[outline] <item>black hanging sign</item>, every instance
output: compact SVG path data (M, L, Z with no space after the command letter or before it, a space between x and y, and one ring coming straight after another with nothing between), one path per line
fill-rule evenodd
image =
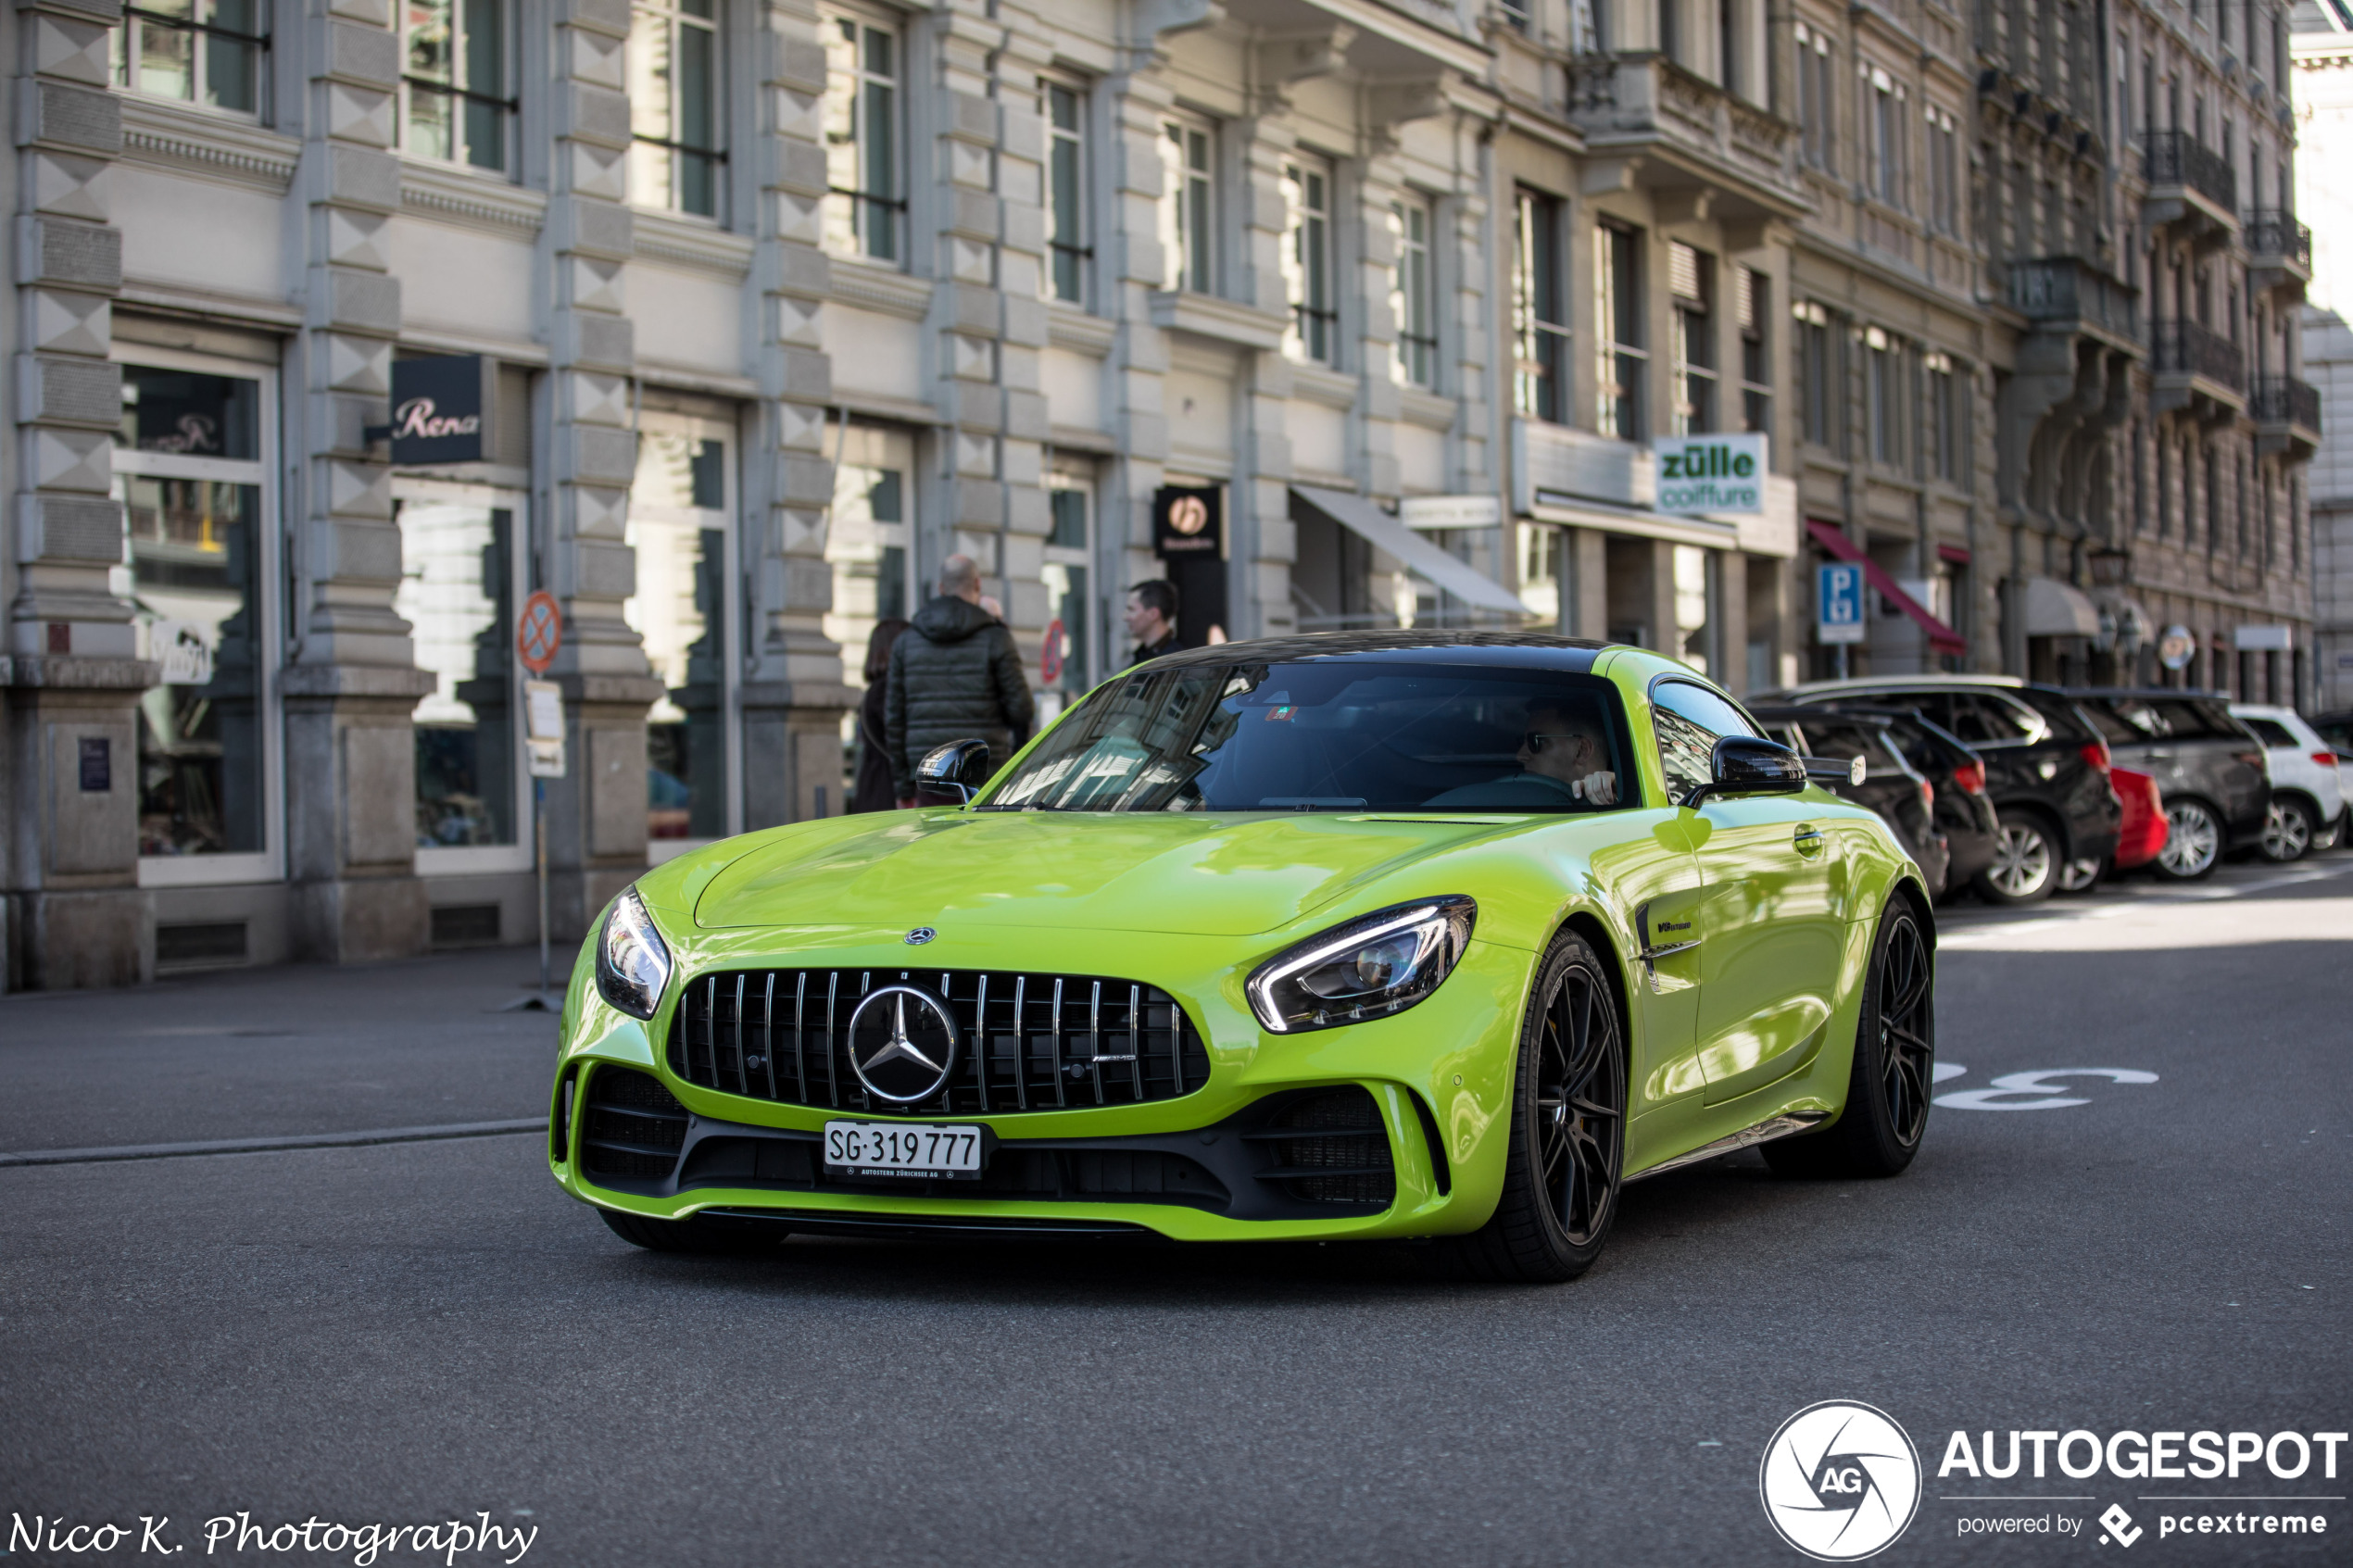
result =
M429 466L487 460L493 450L491 424L495 399L496 361L483 355L396 358L392 365L391 425L375 429L389 435L394 466Z
M1155 492L1153 502L1153 548L1163 558L1200 555L1214 559L1222 556L1223 489L1218 486L1163 486Z

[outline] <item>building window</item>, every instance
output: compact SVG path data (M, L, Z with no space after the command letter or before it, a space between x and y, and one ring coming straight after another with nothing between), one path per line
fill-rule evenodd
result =
M1901 345L1878 327L1870 327L1865 332L1868 409L1871 452L1874 460L1886 464L1900 464L1904 459L1902 376L1904 358Z
M1734 268L1737 323L1741 338L1741 369L1743 431L1770 434L1770 364L1767 328L1770 319L1771 278L1746 267Z
M1569 336L1561 237L1562 216L1559 199L1521 188L1516 196L1513 307L1516 345L1515 404L1517 412L1553 422L1567 422L1570 392L1567 371Z
M394 502L400 536L402 576L394 608L410 626L416 663L435 677L435 687L414 712L414 800L416 846L422 851L516 846L520 783L512 619L522 498L453 485L396 480Z
M1830 38L1800 21L1793 29L1796 46L1796 84L1801 157L1814 167L1831 173L1835 169L1835 147L1831 55Z
M1436 386L1437 354L1435 279L1432 269L1431 245L1434 220L1430 205L1416 198L1391 202L1390 219L1397 257L1391 290L1392 317L1398 335L1394 368L1398 381L1428 389Z
M1286 162L1283 176L1288 231L1282 254L1283 272L1292 321L1285 348L1294 357L1329 365L1337 362L1339 326L1334 296L1331 215L1334 180L1328 163L1301 156Z
M900 35L892 29L860 17L835 16L824 29L828 65L825 119L828 167L826 241L831 248L894 265L904 266L906 205L900 130L902 62Z
M1951 113L1932 107L1926 111L1927 139L1928 220L1934 232L1956 236L1959 232L1959 165L1957 122Z
M113 81L132 90L248 115L259 115L266 90L270 9L259 0L161 0L151 7L126 6L121 25L110 33Z
M1908 187L1907 91L1883 69L1858 63L1858 76L1864 94L1864 124L1867 141L1867 184L1883 205L1906 210Z
M1530 31L1530 0L1498 0L1498 6L1504 20L1512 30L1525 35Z
M1060 667L1044 682L1049 692L1060 695L1055 709L1082 696L1093 684L1095 637L1091 613L1092 484L1087 477L1056 472L1049 477L1050 528L1039 575L1047 595L1049 619L1043 657Z
M717 0L640 0L634 9L628 71L633 135L630 174L631 199L638 204L716 219L720 216L721 170L724 165L722 90L718 66Z
M1632 230L1602 223L1595 228L1595 321L1601 341L1597 355L1597 428L1602 433L1634 441L1645 440L1644 374L1648 359L1642 284L1641 234Z
M1160 225L1168 288L1207 294L1214 292L1215 134L1210 124L1189 118L1164 120L1161 147L1164 168Z
M270 574L266 382L258 375L220 374L167 364L125 364L121 387L122 413L112 460L115 496L123 506L127 538L113 589L132 605L137 655L161 666L162 681L138 703L137 757L117 759L111 766L135 779L140 854L162 863L205 857L206 877L275 874L264 864L271 730L264 706L263 673L275 660L263 589Z
M1960 388L1950 357L1938 350L1923 356L1928 395L1928 435L1934 477L1948 483L1959 484L1963 471L1964 455Z
M1839 343L1831 329L1831 317L1822 305L1802 300L1793 304L1795 363L1806 442L1823 446L1836 446L1843 430L1843 392Z
M403 147L413 155L495 171L510 168L509 128L515 107L508 64L507 20L503 0L404 0Z
M1674 406L1674 435L1710 433L1718 429L1718 358L1710 312L1716 258L1680 242L1669 242L1669 279L1672 307L1670 354Z
M729 830L727 687L731 660L730 528L732 479L726 427L695 420L648 415L639 438L639 460L630 495L627 538L635 558L636 590L623 604L623 620L640 635L649 665L665 688L648 716L648 830L657 861L682 844L724 836Z
M1049 82L1044 93L1048 151L1046 173L1050 294L1055 299L1084 305L1087 275L1092 257L1087 214L1085 149L1085 95L1069 86Z

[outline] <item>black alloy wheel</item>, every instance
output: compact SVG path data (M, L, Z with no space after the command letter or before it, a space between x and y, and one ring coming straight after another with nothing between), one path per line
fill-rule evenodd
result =
M2185 797L2164 803L2169 835L2154 864L2165 877L2178 881L2196 881L2211 873L2221 859L2224 835L2217 814L2201 800Z
M1622 1182L1627 1084L1625 1035L1610 972L1592 947L1575 933L1563 933L1540 966L1517 1054L1511 1139L1503 1193L1486 1226L1445 1244L1441 1256L1460 1275L1496 1281L1557 1282L1581 1275L1598 1257L1615 1220Z
M2259 847L2265 859L2274 863L2289 863L2301 859L2316 847L2322 847L2313 811L2296 799L2276 796L2270 806Z
M2046 897L2060 885L2064 864L2056 836L2041 818L2032 812L2017 811L1999 818L1994 860L1976 875L1974 884L1981 897L1996 905L2015 906L2033 903Z
M1825 1131L1768 1143L1761 1149L1770 1166L1780 1174L1825 1177L1885 1177L1899 1173L1910 1164L1924 1137L1934 1079L1934 970L1928 935L1913 904L1898 892L1883 912L1869 971L1844 1107L1838 1121Z

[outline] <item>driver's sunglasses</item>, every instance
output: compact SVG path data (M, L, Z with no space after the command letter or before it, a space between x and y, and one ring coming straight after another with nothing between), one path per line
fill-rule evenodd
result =
M1558 742L1572 745L1579 737L1572 735L1529 732L1520 736L1520 746L1531 755L1541 755L1550 743Z

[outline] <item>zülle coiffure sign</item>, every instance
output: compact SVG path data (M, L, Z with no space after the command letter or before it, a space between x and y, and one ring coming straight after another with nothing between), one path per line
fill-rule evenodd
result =
M496 360L484 355L396 358L392 367L390 455L395 466L422 466L483 461L493 456L492 418L496 398Z
M1763 483L1767 470L1766 437L1762 434L1708 434L1655 438L1652 444L1656 464L1656 511L1667 514L1692 515L1760 513L1764 510Z

